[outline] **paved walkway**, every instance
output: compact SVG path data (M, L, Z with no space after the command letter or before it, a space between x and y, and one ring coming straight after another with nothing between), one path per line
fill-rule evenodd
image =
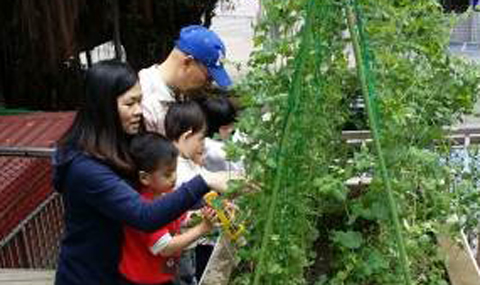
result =
M54 281L55 272L52 270L39 270L17 269L0 269L0 285L53 285Z
M253 47L253 35L254 33L253 26L257 18L259 11L259 0L232 0L231 4L227 3L220 4L216 12L217 15L213 18L211 29L218 33L225 43L227 47L227 59L233 63L227 64L227 70L231 73L234 80L238 79L246 70L246 64ZM242 69L238 70L235 67L235 63L240 64L241 68Z

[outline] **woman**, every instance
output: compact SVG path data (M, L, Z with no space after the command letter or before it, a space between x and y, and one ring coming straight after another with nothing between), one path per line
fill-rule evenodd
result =
M61 246L55 284L60 285L66 284L71 285L99 284L106 285L119 283L118 267L123 224L145 231L153 231L173 221L199 201L210 188L222 191L226 188L226 178L221 175L198 176L186 183L178 190L153 203L143 202L138 194L127 181L133 177L134 169L128 150L129 138L140 131L142 116L140 104L142 95L136 74L128 65L117 61L105 61L96 64L87 71L85 86L86 99L83 107L78 113L71 127L60 141L54 159L54 186L62 194L65 206L65 219L66 227Z

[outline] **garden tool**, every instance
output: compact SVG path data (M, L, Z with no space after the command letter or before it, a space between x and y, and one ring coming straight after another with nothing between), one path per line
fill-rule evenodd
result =
M214 209L220 222L221 227L223 231L226 236L230 241L235 242L239 239L245 230L245 226L242 224L237 225L235 222L235 218L236 208L228 206L228 201L219 196L218 193L211 191L204 196L204 199L207 204Z

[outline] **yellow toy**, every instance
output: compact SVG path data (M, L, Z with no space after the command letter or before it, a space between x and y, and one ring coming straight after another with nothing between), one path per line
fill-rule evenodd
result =
M218 193L211 191L204 196L204 199L207 204L214 209L220 222L222 229L225 234L232 242L236 242L245 230L245 226L243 224L237 225L234 223L235 215L235 208L226 206L227 201L224 200L219 197Z

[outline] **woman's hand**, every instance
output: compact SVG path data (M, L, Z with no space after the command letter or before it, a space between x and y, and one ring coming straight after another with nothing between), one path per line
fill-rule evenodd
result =
M221 193L226 192L228 187L228 181L233 180L238 180L244 178L240 175L233 172L228 172L224 171L220 172L216 172L204 171L201 175L207 184L211 189Z

